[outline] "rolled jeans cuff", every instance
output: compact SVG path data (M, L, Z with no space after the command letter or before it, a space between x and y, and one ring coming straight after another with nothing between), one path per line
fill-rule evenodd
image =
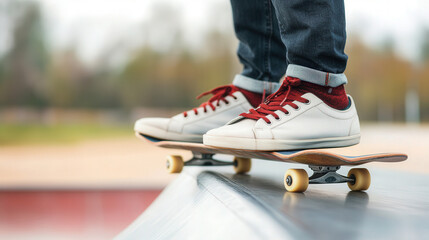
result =
M286 76L295 77L307 82L323 86L336 87L347 83L347 78L344 73L340 73L336 74L317 70L302 66L299 65L289 64L286 72Z
M243 75L238 74L235 77L232 84L237 87L253 92L262 94L265 88L266 94L270 94L275 92L279 89L280 85L280 83L266 81L254 79Z

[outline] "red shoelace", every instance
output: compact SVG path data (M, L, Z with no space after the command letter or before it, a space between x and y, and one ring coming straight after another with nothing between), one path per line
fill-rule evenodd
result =
M194 111L195 115L198 115L198 111L197 109L202 107L204 108L204 112L207 112L207 107L209 106L214 112L216 108L216 106L219 106L220 102L221 101L222 101L226 104L230 104L229 103L225 98L228 96L232 96L234 99L238 99L232 94L237 91L239 90L234 86L232 85L224 85L203 93L196 97L198 99L209 94L213 94L213 96L206 102L202 103L199 107L191 109ZM184 112L184 117L188 116L188 112ZM217 101L217 105L212 104L216 101Z
M261 104L255 109L250 109L248 113L243 113L239 115L251 119L258 120L262 118L265 121L269 124L272 122L266 117L271 114L275 119L279 120L279 116L274 112L279 110L286 114L290 113L283 106L289 105L298 110L298 106L292 101L298 101L303 103L307 103L310 101L301 97L304 92L293 88L300 85L301 81L299 78L290 77L286 77L278 91L272 94L267 98L265 102Z

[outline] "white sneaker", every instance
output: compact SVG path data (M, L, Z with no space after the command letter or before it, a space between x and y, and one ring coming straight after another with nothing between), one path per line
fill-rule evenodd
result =
M266 102L255 109L251 109L250 112L242 114L224 126L208 131L204 136L204 144L210 146L241 149L271 151L290 150L314 148L339 147L349 146L359 143L360 139L360 127L358 117L353 100L349 95L349 106L343 110L338 110L327 105L314 94L307 92L302 95L290 94L293 84L287 82L288 78L279 90L268 98Z
M203 136L208 130L222 126L232 119L236 117L240 114L253 108L243 93L249 96L253 94L255 97L261 94L255 94L236 87L232 85L226 85L214 89L199 96L198 98L211 93L213 96L209 100L198 107L174 116L171 118L143 118L136 121L134 129L137 133L165 140L185 141L194 142L202 142Z

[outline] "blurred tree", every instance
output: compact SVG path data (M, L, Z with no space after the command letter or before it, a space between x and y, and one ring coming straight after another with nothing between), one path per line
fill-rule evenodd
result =
M199 101L195 101L195 97L201 93L217 86L230 83L234 74L233 69L234 67L231 47L226 45L216 47L216 54L199 54L183 47L176 47L174 52L166 53L156 51L147 46L141 49L118 76L118 88L120 92L121 104L128 108L144 105L151 107L186 107L195 106ZM211 44L204 47L211 49ZM216 43L216 33L213 37Z
M40 10L36 2L5 0L10 4L0 5L0 14L5 14L10 20L12 28L12 45L8 52L0 61L0 106L78 108L114 108L131 109L139 106L164 108L173 107L187 108L195 106L202 101L194 99L201 93L223 84L229 84L240 67L235 55L236 42L231 31L226 32L215 27L206 31L203 46L191 46L185 43L184 33L178 16L174 9L163 6L157 6L151 19L144 25L142 44L119 66L112 67L108 64L114 54L114 48L106 48L98 64L88 65L80 59L73 46L68 49L55 50L48 48ZM405 113L405 100L406 90L413 80L417 78L422 120L429 120L429 78L429 31L426 29L423 40L419 71L415 71L414 65L394 53L393 41L388 38L383 45L375 49L364 44L355 36L349 37L346 50L350 57L346 73L349 80L347 90L355 99L361 119L365 121L403 121ZM214 11L212 20L216 21L220 15Z
M346 73L350 81L347 88L357 103L357 106L361 119L375 121L375 120L384 121L404 121L404 106L406 86L407 82L411 73L411 64L395 55L392 49L392 43L388 41L383 45L379 51L369 48L360 42L358 38L351 38L348 44L347 51L350 57Z
M50 106L64 108L105 108L120 107L120 103L118 100L118 91L115 87L114 76L114 71L100 67L95 69L91 69L80 61L74 49L70 49L53 56L52 57L48 70L46 79L47 83L47 98Z
M421 52L419 61L421 62L425 62L429 61L429 27L425 27L422 32L422 37Z
M429 90L428 92L429 86L429 28L425 27L423 31L422 37L421 52L416 76L418 88L418 92L420 100L420 115L421 121L429 121Z
M44 96L45 82L43 81L48 59L40 10L37 4L33 2L21 1L13 1L7 7L14 24L12 48L7 54L2 62L3 74L0 86L0 105L23 105L27 106L40 107L47 104Z

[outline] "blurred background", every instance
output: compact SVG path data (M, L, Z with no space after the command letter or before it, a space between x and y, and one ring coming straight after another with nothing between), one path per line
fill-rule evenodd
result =
M163 160L166 152L140 143L133 135L133 122L140 117L157 116L169 116L200 104L194 97L202 92L230 82L241 68L235 54L238 43L234 36L229 1L223 0L110 0L62 1L48 0L0 0L0 190L0 236L26 238L37 232L41 238L108 238L114 236L143 211L172 178L165 173ZM399 0L346 0L348 41L346 48L349 60L346 72L349 80L347 90L355 99L359 114L370 143L380 142L380 136L388 136L390 147L407 137L421 144L428 140L429 102L429 17L429 2L424 0L409 0L405 5ZM414 149L421 149L420 157L426 156L426 152L413 142ZM422 171L419 165L409 169Z

